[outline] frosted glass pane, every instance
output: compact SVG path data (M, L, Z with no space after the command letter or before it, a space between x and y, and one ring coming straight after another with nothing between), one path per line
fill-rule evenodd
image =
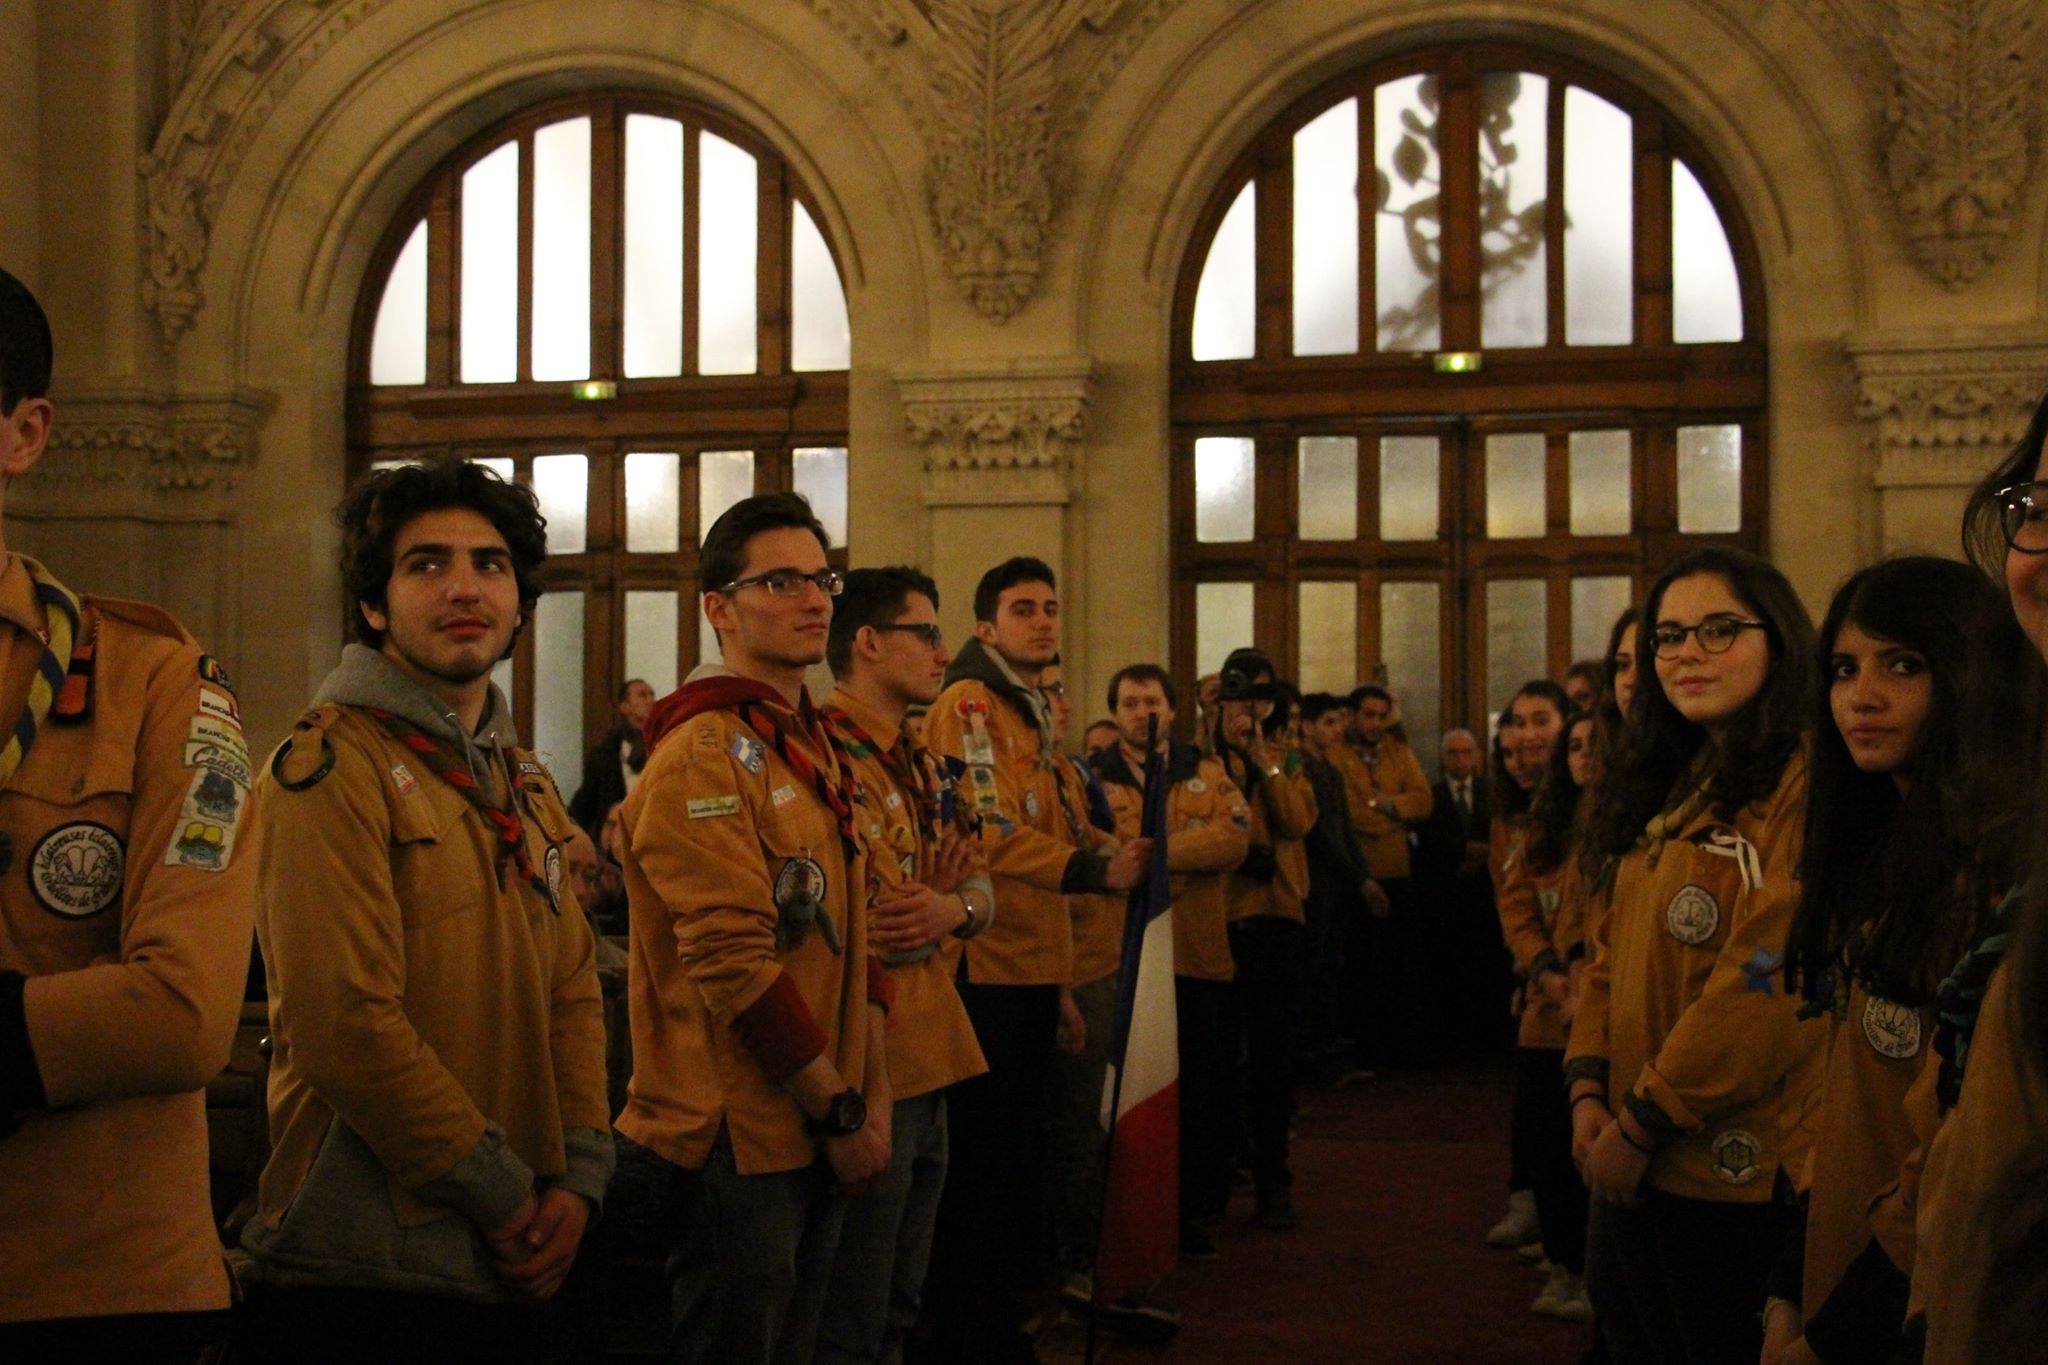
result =
M1298 536L1305 540L1351 540L1357 537L1358 443L1356 437L1303 437L1298 444Z
M1436 582L1383 582L1380 591L1381 658L1385 666L1388 686L1397 698L1410 743L1433 768L1442 726L1440 659L1440 588Z
M1677 434L1679 531L1686 534L1732 533L1741 530L1741 427L1734 425L1679 427Z
M754 156L709 132L699 132L698 295L699 374L746 374L757 370L757 272L758 166Z
M538 600L534 624L534 651L533 744L538 760L548 767L559 787L573 791L581 779L584 676L585 597L581 591L543 593Z
M1570 533L1582 536L1627 534L1631 528L1632 487L1631 480L1631 432L1623 430L1571 432L1569 439Z
M547 549L550 554L580 554L587 548L588 459L582 454L537 455L532 465L532 488L547 521L546 534Z
M1198 287L1193 320L1192 353L1196 361L1250 358L1255 349L1255 186L1248 182L1224 217L1213 240Z
M1542 433L1489 434L1486 442L1487 534L1490 539L1540 537L1546 530L1546 439Z
M1254 444L1251 438L1229 437L1205 437L1195 441L1196 485L1196 533L1198 541L1210 542L1248 541L1254 535Z
M1673 338L1678 343L1738 342L1743 336L1742 304L1739 280L1726 231L1699 181L1682 161L1672 160Z
M630 453L625 462L626 508L626 550L636 553L670 553L680 549L680 456L670 453Z
M383 292L372 333L369 376L373 385L414 385L426 383L427 225L423 219L415 228L395 260Z
M1568 87L1565 97L1565 270L1567 342L1577 345L1627 344L1633 340L1633 118L1613 104L1585 90Z
M1358 351L1358 110L1356 98L1344 101L1305 125L1295 136L1293 170L1293 350L1296 355L1348 354Z
M590 376L591 120L586 116L543 127L534 134L532 373L535 380L576 380Z
M847 544L848 526L848 453L844 447L827 448L798 448L793 453L792 480L794 491L806 497L826 530L830 543L837 548Z
M1633 604L1633 582L1628 576L1574 578L1571 583L1571 653L1574 660L1604 657L1610 633L1616 619Z
M1427 540L1437 538L1439 527L1440 438L1433 436L1386 436L1380 440L1380 535L1383 540Z
M1547 78L1529 73L1497 72L1484 74L1480 83L1479 187L1482 266L1482 339L1485 347L1540 346L1547 340L1545 215L1547 206Z
M476 163L464 174L461 193L460 378L464 383L511 382L517 378L518 197L520 150L516 141L505 144Z
M680 594L673 591L635 591L625 593L625 677L646 679L658 697L667 695L677 687L678 626Z
M791 257L792 284L791 345L793 371L842 370L850 367L850 327L843 285L825 239L802 202L793 202Z
M1432 351L1440 345L1440 242L1441 236L1439 140L1440 88L1437 78L1417 75L1381 84L1375 91L1374 121L1376 202L1375 271L1377 346L1382 351Z
M684 127L678 120L631 113L625 120L623 363L625 377L679 376L682 369L683 300L682 293L684 159Z
M505 457L472 457L469 462L491 470L507 483L515 482L515 464L513 459Z
M1254 616L1254 584L1247 582L1209 582L1196 585L1196 668L1198 677L1218 671L1230 651L1253 644Z
M1357 682L1358 595L1355 583L1307 581L1300 584L1298 617L1299 653L1298 684L1303 691L1348 692Z
M698 455L699 511L697 541L701 544L703 537L721 514L754 491L754 457L751 451L707 451Z
M1547 677L1547 587L1543 580L1492 580L1486 586L1487 702L1489 715L1498 714L1524 682Z

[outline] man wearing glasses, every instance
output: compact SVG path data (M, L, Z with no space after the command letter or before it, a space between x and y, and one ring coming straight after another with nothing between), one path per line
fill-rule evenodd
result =
M630 1017L636 1067L617 1130L640 1149L681 1169L682 1215L670 1261L671 1361L728 1364L811 1359L849 1192L888 1166L891 1102L883 1045L889 981L869 949L866 856L854 785L804 687L804 671L823 660L840 576L828 567L826 534L803 498L786 492L745 498L713 523L700 554L705 613L719 636L724 665L703 664L649 715L647 768L620 815L630 918Z
M893 1103L890 1167L848 1210L826 1306L817 1359L825 1362L900 1361L904 1334L917 1318L947 1160L946 1089L987 1069L953 980L964 942L991 923L994 905L988 875L947 780L903 731L902 718L911 705L928 705L938 694L949 657L936 620L936 585L920 571L900 567L852 570L834 614L826 655L837 683L823 710L840 758L858 784L860 821L870 851L867 880L875 947L896 989L886 1048Z

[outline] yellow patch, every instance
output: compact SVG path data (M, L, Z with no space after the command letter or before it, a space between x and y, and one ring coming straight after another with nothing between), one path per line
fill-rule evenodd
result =
M687 819L693 820L716 817L739 815L741 808L740 799L735 795L691 799L686 803Z

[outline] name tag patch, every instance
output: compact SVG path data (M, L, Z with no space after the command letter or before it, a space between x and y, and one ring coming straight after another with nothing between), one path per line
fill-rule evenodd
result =
M391 773L400 795L409 795L417 789L417 780L406 765L402 762L392 766Z
M84 919L103 912L117 901L122 887L125 867L125 850L119 837L111 828L96 822L80 821L59 826L43 836L32 849L27 869L32 891L42 908L64 919Z
M795 800L796 793L792 785L787 784L776 787L771 793L771 800L774 807L779 808Z
M228 694L202 684L198 690L200 713L239 725L239 712L235 700Z
M738 815L742 806L737 795L722 796L690 799L686 806L687 818L691 820Z

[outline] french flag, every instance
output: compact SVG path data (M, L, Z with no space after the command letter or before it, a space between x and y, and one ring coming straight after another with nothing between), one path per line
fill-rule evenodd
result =
M1152 1288L1174 1269L1178 1248L1178 1068L1173 935L1165 830L1166 762L1150 741L1140 835L1154 840L1149 875L1129 892L1116 1013L1110 1041L1102 1120L1110 1135L1105 1198L1094 1280L1094 1302L1105 1305Z

